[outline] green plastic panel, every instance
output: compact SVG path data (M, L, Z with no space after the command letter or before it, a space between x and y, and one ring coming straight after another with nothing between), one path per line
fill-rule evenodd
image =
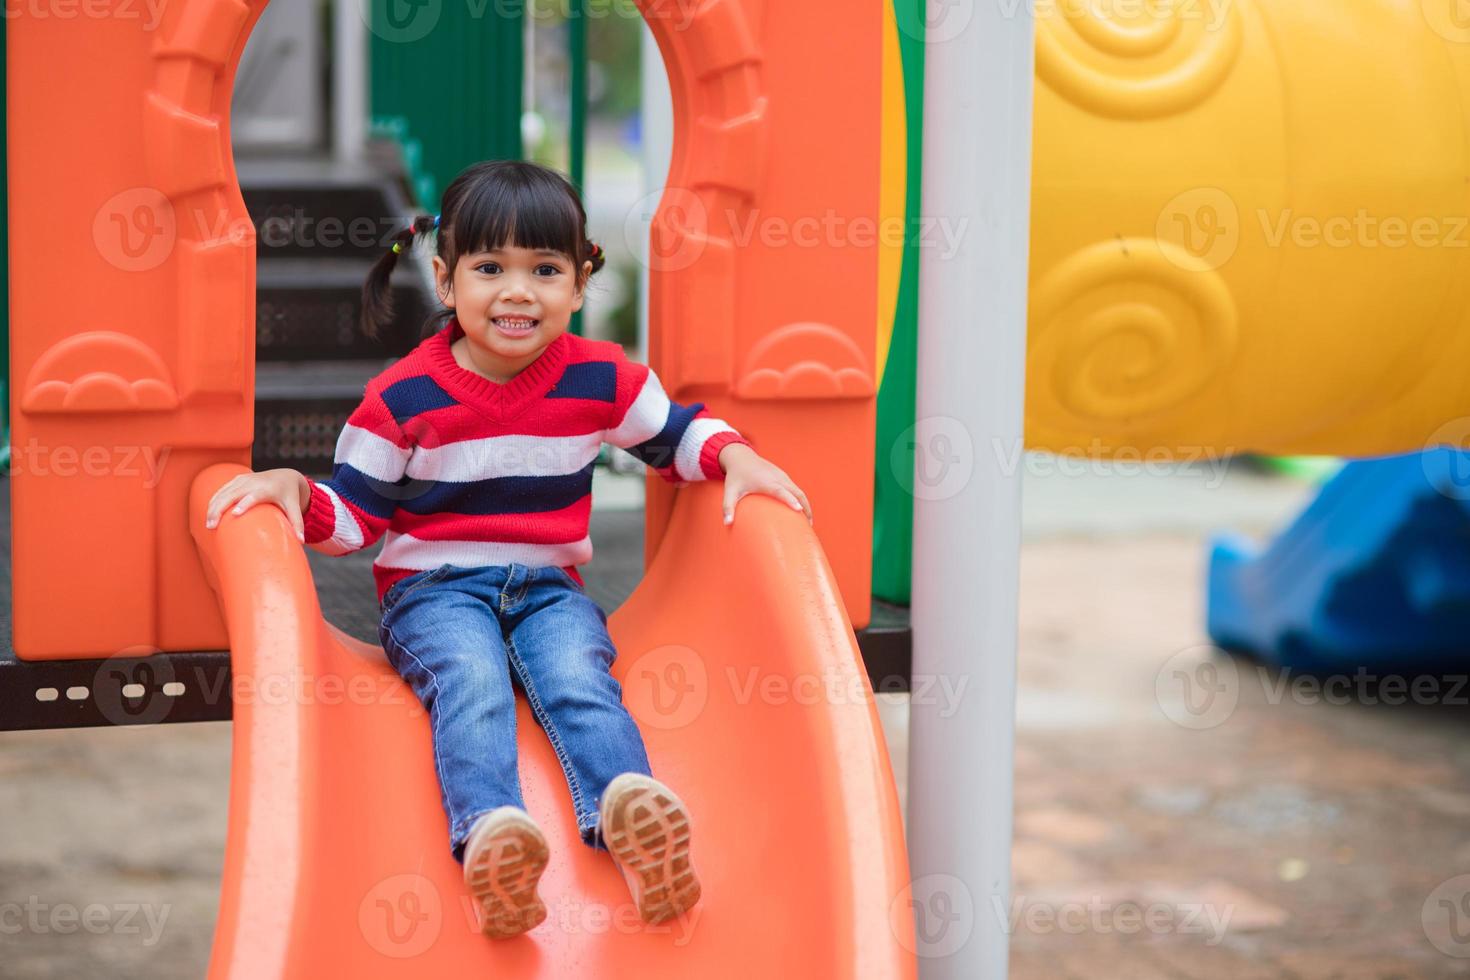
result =
M443 188L465 167L483 159L521 159L522 82L524 66L524 3L452 3L404 4L395 0L372 0L370 10L370 115L372 135L395 138L402 144L418 206L437 213Z
M899 30L907 123L907 183L905 193L905 239L894 327L878 399L876 432L875 503L873 538L872 595L887 602L906 605L910 600L913 533L913 498L909 489L899 482L896 472L913 473L914 459L912 436L915 420L919 242L918 233L921 183L924 55L921 31ZM899 24L923 24L924 0L893 0Z

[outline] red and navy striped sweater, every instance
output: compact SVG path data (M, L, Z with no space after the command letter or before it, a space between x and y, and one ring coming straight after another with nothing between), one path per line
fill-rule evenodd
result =
M386 534L374 571L379 599L398 578L446 564L470 567L510 564L562 567L580 584L576 567L593 556L588 532L594 464L603 441L626 450L673 483L724 478L717 456L724 445L750 442L698 403L687 406L671 401L651 368L628 360L619 344L562 334L517 375L502 385L458 365L449 346L464 333L454 319L367 384L363 401L351 414L337 443L331 479L313 482L305 522L305 543L326 554L345 554L370 545Z

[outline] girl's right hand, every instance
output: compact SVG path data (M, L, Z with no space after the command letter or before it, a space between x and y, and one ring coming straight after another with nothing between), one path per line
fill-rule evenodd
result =
M222 513L233 505L232 513L239 515L258 503L273 503L285 512L299 540L304 542L304 526L303 513L309 505L311 485L304 475L293 469L282 468L255 473L242 474L230 480L217 491L211 499L206 512L206 528L215 528Z

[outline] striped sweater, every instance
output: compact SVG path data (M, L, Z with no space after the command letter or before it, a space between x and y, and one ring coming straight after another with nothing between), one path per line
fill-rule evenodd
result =
M324 554L346 554L385 539L373 567L379 598L401 577L447 564L469 567L510 564L560 566L580 583L576 565L589 561L593 550L588 533L594 464L603 441L624 449L673 483L724 478L717 456L724 445L750 442L698 403L685 406L670 400L652 369L627 359L619 344L562 334L517 375L502 385L458 365L449 346L464 333L454 319L367 384L363 400L351 414L337 442L331 479L313 482L305 522L305 543Z

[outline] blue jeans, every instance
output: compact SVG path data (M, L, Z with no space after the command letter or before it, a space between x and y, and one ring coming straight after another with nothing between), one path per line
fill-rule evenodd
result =
M652 775L641 734L621 698L621 686L608 671L617 654L608 632L606 614L562 568L514 564L474 568L446 565L397 580L383 596L380 637L390 663L412 689L429 713L437 775L448 820L452 855L461 864L468 831L479 815L505 804L524 808L518 770L514 682L523 690L565 773L582 839L594 849L607 850L598 825L598 804L608 783L624 771Z

